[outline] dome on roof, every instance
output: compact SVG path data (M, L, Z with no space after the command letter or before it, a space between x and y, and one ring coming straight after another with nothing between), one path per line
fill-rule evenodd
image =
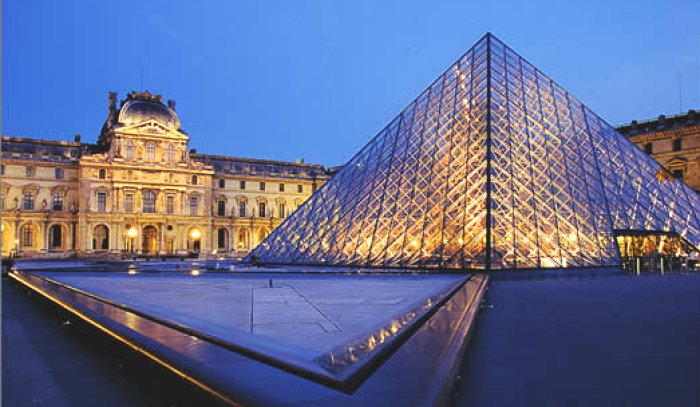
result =
M134 92L130 93L121 106L118 117L118 122L124 125L130 125L139 123L150 120L154 120L163 125L176 129L180 129L180 122L174 110L162 103L162 97L159 95L152 95L147 91L142 93Z

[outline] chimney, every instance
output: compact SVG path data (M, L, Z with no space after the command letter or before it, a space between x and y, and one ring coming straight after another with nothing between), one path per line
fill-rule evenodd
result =
M80 134L76 134L75 136L74 134L74 142L79 143L81 142L81 136Z
M114 122L116 119L116 108L117 96L116 92L110 92L112 91L108 92L108 117L107 121L110 123Z
M168 107L172 110L175 111L176 107L176 103L175 100L169 99L168 98L167 103Z

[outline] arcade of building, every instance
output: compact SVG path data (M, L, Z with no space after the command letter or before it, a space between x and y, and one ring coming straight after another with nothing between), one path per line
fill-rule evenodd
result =
M117 95L110 91L108 101L108 116L96 143L66 142L2 136L2 255L41 257L93 256L122 257L130 255L199 255L233 257L242 256L262 240L329 178L329 171L320 165L237 158L197 153L189 148L190 137L181 127L173 100L164 104L160 95L132 92L117 106Z

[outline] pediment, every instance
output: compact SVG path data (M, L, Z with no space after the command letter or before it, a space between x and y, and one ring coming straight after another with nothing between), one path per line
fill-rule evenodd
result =
M182 140L189 140L189 138L186 134L182 132L163 125L157 121L153 120L149 120L147 121L122 127L114 131L118 133L134 135L147 135Z

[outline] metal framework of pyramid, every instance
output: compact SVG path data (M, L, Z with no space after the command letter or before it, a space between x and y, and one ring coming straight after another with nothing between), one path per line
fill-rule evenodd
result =
M700 196L681 181L673 179L661 166L566 91L492 35L485 35L361 150L346 165L249 255L261 263L392 268L482 269L568 267L619 265L621 260L615 237L616 231L674 231L697 248L700 244Z

